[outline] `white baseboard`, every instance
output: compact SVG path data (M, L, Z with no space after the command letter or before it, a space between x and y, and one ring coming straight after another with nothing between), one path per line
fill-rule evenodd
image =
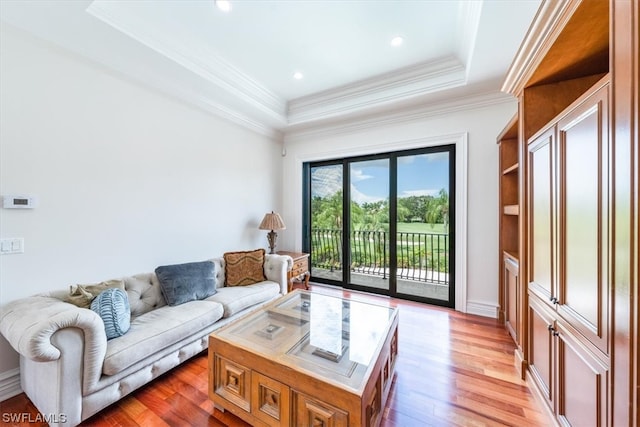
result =
M494 318L498 319L498 306L494 304L491 304L483 302L471 301L467 301L466 313L471 314L487 317Z
M19 394L23 392L21 388L20 379L20 372L19 367L5 372L0 373L0 402L6 400Z

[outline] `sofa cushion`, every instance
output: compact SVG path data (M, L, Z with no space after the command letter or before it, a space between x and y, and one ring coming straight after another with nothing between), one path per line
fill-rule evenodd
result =
M163 266L156 268L155 272L159 280L162 292L167 303L172 306L182 304L189 301L200 300L216 293L214 263L209 261L180 264Z
M143 360L160 353L172 345L191 336L198 337L202 331L223 317L223 308L220 303L206 301L191 301L178 306L165 306L151 311L136 318L131 321L131 326L127 334L109 341L103 366L103 374L108 375L114 375Z
M64 302L68 302L82 308L90 308L92 301L102 292L111 288L125 289L124 281L120 279L114 279L95 284L90 284L71 286L70 287L69 295L64 298Z
M97 313L103 321L105 329L107 340L119 337L125 334L130 329L130 309L127 295L124 290L117 288L111 288L100 293L91 303L91 310Z
M280 284L268 280L263 282L254 284L250 286L241 286L218 288L217 293L205 300L208 301L214 301L220 303L224 308L224 317L227 318L251 306L265 302L279 295L280 291Z
M228 252L224 254L225 268L225 286L243 286L261 282L266 280L264 272L265 249L256 249L258 250L250 251Z

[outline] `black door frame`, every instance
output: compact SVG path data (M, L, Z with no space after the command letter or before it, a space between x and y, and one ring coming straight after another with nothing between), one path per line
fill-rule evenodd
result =
M434 146L328 160L307 162L303 163L303 250L311 255L311 168L335 165L342 165L342 174L343 198L342 202L343 224L342 252L343 257L342 281L320 278L312 278L315 282L341 287L345 289L362 291L453 308L455 304L455 265L456 241L455 237L456 229L456 144L445 144ZM448 300L435 299L397 292L397 158L406 156L437 153L448 152L449 156L449 288ZM389 263L390 273L388 290L353 284L349 281L350 274L349 259L343 259L351 256L350 239L345 237L350 231L350 204L351 200L349 167L351 163L379 159L389 159Z

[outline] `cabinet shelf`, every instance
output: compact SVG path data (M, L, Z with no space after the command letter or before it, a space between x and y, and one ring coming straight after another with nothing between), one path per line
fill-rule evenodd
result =
M503 252L505 256L506 256L517 262L519 261L519 251L505 250Z
M506 215L512 215L516 216L519 215L519 206L517 205L505 205L503 208L503 213Z
M511 173L518 172L519 164L520 163L515 163L515 164L503 170L503 175L506 175Z

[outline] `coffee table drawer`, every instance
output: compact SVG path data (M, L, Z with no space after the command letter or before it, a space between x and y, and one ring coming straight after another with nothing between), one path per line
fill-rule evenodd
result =
M214 392L246 411L250 411L251 375L251 370L216 354L215 357L215 381Z
M270 426L277 427L289 425L290 405L289 403L290 391L289 387L280 382L253 370L252 375L252 387L251 391L252 395L251 413L258 419Z
M293 426L321 426L344 427L348 427L348 415L346 412L294 390L292 393L293 405Z

